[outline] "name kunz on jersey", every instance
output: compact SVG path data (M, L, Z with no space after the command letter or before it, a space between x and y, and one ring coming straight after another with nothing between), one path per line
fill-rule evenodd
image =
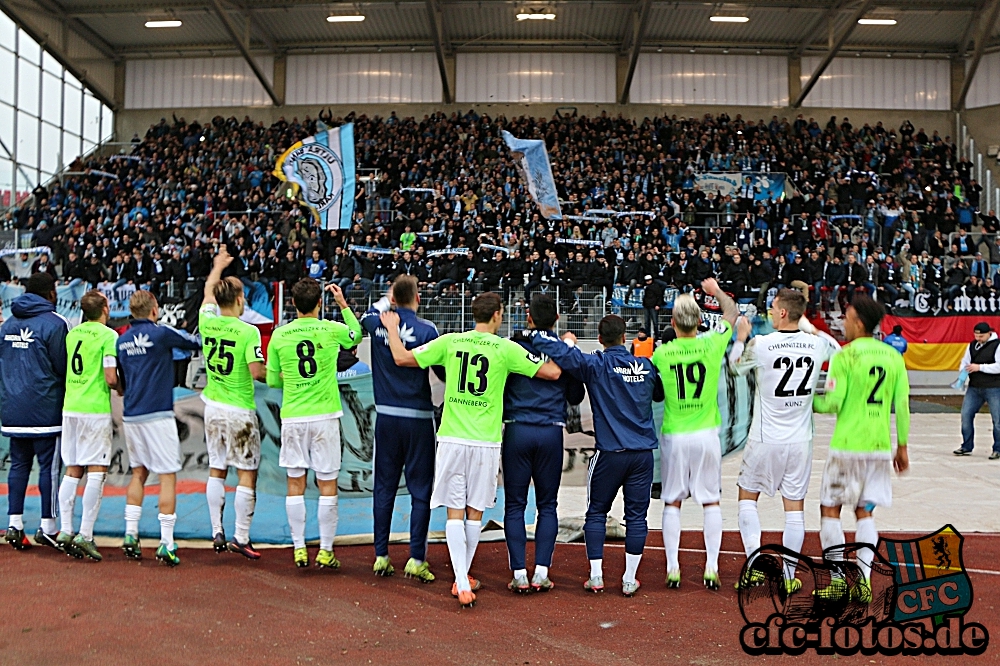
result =
M149 336L143 333L135 334L133 339L122 343L121 348L128 356L145 355L147 350L153 347L154 343L149 340Z
M27 349L32 342L34 342L34 333L29 329L20 329L19 334L9 334L4 336L4 341L11 343L11 347L17 349Z

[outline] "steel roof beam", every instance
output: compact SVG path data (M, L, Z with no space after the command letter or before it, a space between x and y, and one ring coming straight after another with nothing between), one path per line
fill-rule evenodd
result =
M871 8L875 4L875 0L864 0L861 5L851 16L848 24L831 46L807 82L802 88L797 98L792 104L792 108L799 108L818 81L821 76L856 28L858 20L862 18ZM1000 2L1000 0L994 0L994 2Z
M954 104L954 110L959 111L964 108L967 95L977 71L997 18L998 13L1000 13L1000 0L991 0L985 14L981 14L979 29L975 41L975 49L967 67L962 87L959 95Z
M240 36L239 32L220 0L212 0L215 11L233 42L271 99L275 106L283 106L283 100L276 93L271 83L250 53L249 47Z

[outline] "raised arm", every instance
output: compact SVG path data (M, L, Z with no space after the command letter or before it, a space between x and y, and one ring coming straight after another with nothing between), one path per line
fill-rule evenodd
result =
M756 345L754 340L747 342L753 327L746 317L740 317L737 321L737 339L728 355L728 368L731 375L745 375L752 371L757 365Z
M722 311L722 317L734 327L739 316L739 310L736 302L725 293L714 278L707 278L701 282L701 288L707 294L716 298Z
M407 349L400 338L398 330L399 322L399 317L397 313L390 311L381 314L380 319L387 332L387 337L394 361L397 366L406 367L420 367L416 360L412 351Z
M355 347L360 341L362 337L362 328L356 316L350 308L340 287L334 284L328 284L325 290L333 294L335 301L340 310L346 326L346 330L343 335L338 335L338 342L344 347L349 349Z
M202 305L210 304L215 305L217 304L214 294L214 288L221 279L222 273L229 265L234 258L230 255L225 244L221 244L219 252L214 258L212 270L206 280Z

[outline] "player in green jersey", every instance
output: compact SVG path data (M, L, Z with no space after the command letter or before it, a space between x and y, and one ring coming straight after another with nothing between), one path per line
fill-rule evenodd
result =
M901 474L909 468L907 447L910 421L908 376L902 356L891 347L871 337L886 313L883 306L867 296L856 295L847 311L844 325L845 335L849 343L831 361L824 395L814 397L814 412L838 414L821 483L821 545L824 550L846 543L840 514L843 506L853 507L857 520L854 542L877 545L878 535L872 513L876 506L892 506L891 467ZM827 598L840 598L849 593L852 600L868 603L871 599L870 574L873 556L866 548L858 551L858 562L863 578L852 585L842 578L834 577L829 586L814 593ZM894 407L896 416L897 450L893 456L891 440L891 414Z
M61 455L67 469L59 490L61 529L56 542L68 554L100 561L102 557L93 541L93 530L99 511L111 452L112 426L110 389L118 389L116 332L106 326L109 315L109 305L106 297L98 290L90 290L81 299L83 322L69 331L66 338L67 360L66 388L63 412ZM73 537L73 515L78 485L85 467L87 479L83 497L83 511L79 534Z
M267 365L267 384L283 390L281 413L281 446L279 465L286 469L288 490L286 508L293 544L293 559L296 566L307 567L309 563L305 540L306 511L304 497L308 469L314 471L319 489L318 519L320 535L320 549L315 562L320 567L339 568L340 564L334 555L333 544L338 522L337 482L341 461L341 442L340 419L343 413L336 375L338 355L341 347L354 348L362 338L362 328L337 285L329 285L325 288L333 294L346 324L318 319L323 289L315 279L305 278L294 285L290 293L297 312L297 319L276 329L270 341Z
M735 302L722 290L713 278L702 280L701 288L705 294L716 299L722 310L723 318L716 328L700 336L701 310L691 294L680 295L675 302L672 313L672 323L677 336L676 340L660 345L653 354L652 361L659 372L665 395L663 424L661 431L661 498L664 503L662 531L667 560L667 586L674 589L680 586L679 549L681 531L680 512L682 501L689 497L703 506L704 518L703 534L706 550L706 564L702 579L706 588L719 589L718 560L722 537L721 490L721 448L718 431L721 421L718 403L718 387L723 360L739 312Z
M507 376L512 373L552 380L559 379L561 369L550 361L543 363L518 344L497 335L503 316L503 302L497 294L488 292L478 296L471 305L476 329L465 333L446 334L412 350L406 349L398 334L399 315L390 311L381 315L395 363L407 367L445 366L446 375L443 417L439 430L431 508L447 506L446 540L456 580L452 590L462 606L474 605L476 597L473 591L479 583L468 575L480 537L482 512L495 504L497 474L499 470L504 389Z
M225 245L221 245L204 288L204 298L199 314L199 331L202 341L207 381L202 397L205 403L205 435L210 467L206 492L216 552L232 551L254 560L261 556L250 543L249 531L255 505L255 489L260 457L260 437L254 403L254 380L263 381L266 374L259 329L240 320L245 308L243 285L236 277L222 278L222 273L232 260ZM230 465L237 470L238 482L235 497L235 530L233 538L227 545L222 525L225 491L224 481Z

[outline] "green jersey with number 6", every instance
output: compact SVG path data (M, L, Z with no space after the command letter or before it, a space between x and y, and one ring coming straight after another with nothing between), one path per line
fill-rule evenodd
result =
M864 454L891 455L891 414L895 406L897 440L900 445L907 445L910 425L908 376L902 356L891 347L872 337L856 338L831 360L824 395L815 397L813 407L816 412L837 414L837 420L830 446L831 451L842 451L857 455Z
M438 433L441 441L480 446L499 447L502 439L502 423L504 390L507 377L511 372L534 378L542 364L540 360L512 341L487 332L470 331L443 335L413 350L414 357L421 368L438 365L445 367L446 374L443 417Z
M104 370L107 358L117 359L116 341L118 336L115 331L99 321L83 322L69 331L66 337L66 346L68 358L65 396L63 408L66 413L93 414L111 414L110 389L105 379ZM114 362L108 361L108 367L116 367Z
M338 355L341 347L352 348L361 341L362 329L354 313L344 308L341 312L346 324L310 318L299 318L276 329L270 341L267 364L267 384L273 387L283 387L281 414L282 420L313 417L341 417L342 409L336 375Z
M659 372L665 395L663 422L661 432L665 434L686 434L719 427L722 421L718 404L718 389L723 358L732 335L732 328L728 321L722 320L719 326L696 338L680 338L658 346L651 359Z
M232 316L222 316L216 304L205 304L199 311L199 330L202 340L207 380L202 398L241 409L255 410L253 379L248 366L249 362L264 362L259 329Z

